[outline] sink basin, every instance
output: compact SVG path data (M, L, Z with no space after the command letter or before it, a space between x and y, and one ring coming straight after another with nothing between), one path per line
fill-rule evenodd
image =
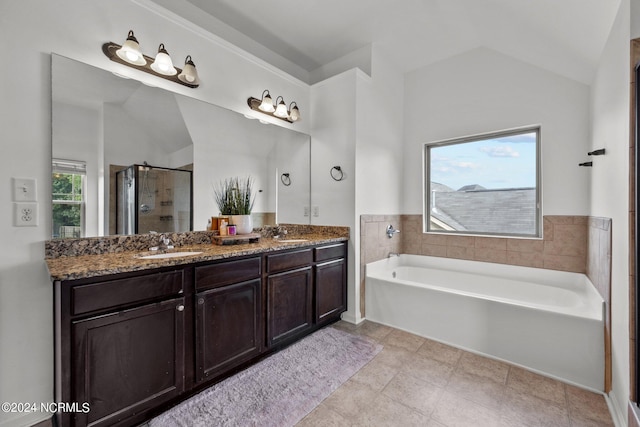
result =
M202 251L181 251L183 252L177 251L179 252L171 252L154 254L144 255L138 256L138 258L143 259L163 259L183 257L197 255L202 253Z
M308 241L308 239L274 239L278 242L283 243L291 243L304 242Z

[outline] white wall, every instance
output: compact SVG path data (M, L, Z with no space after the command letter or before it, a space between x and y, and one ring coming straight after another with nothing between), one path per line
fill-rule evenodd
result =
M592 90L591 103L591 135L589 150L606 148L606 155L593 158L594 166L591 172L591 196L590 211L591 215L612 218L612 293L611 297L612 319L612 391L610 395L618 417L626 421L629 392L629 300L628 296L629 274L628 240L629 232L629 200L627 196L629 191L629 81L629 41L630 37L629 10L629 0L622 2L615 22L601 58Z
M312 190L312 207L319 207L320 217L312 217L312 224L351 226L351 236L349 252L348 311L343 315L344 319L356 323L362 320L359 306L360 298L360 214L377 214L400 213L402 205L402 150L403 124L402 105L403 75L374 44L371 50L372 60L371 77L358 69L350 70L312 86ZM344 180L337 182L332 179L328 171L338 164L344 173Z
M52 288L44 261L43 243L51 234L47 213L50 209L51 114L50 53L54 52L105 69L131 75L171 91L182 93L241 112L248 112L246 97L260 95L266 88L290 101L297 100L304 120L288 127L308 134L309 87L254 58L243 55L231 46L175 18L168 19L156 13L151 2L122 0L99 2L79 0L23 0L18 2L0 1L0 52L3 58L10 58L8 66L3 68L0 84L0 135L5 153L0 159L0 201L0 232L5 242L0 251L0 401L21 402L45 402L53 400L53 361ZM176 60L192 54L202 80L201 88L194 90L127 68L108 60L101 51L102 44L107 41L122 43L129 29L134 30L145 53L152 54L156 46L162 41ZM11 177L32 177L38 180L39 226L32 228L12 227ZM26 414L0 413L0 426L29 425L46 417L39 413Z
M402 214L402 202L403 130L404 119L403 104L404 76L375 44L372 55L372 78L360 74L357 87L356 172L357 187L356 192L356 210L359 224L359 216L363 214Z
M630 10L629 14L630 18L630 29L631 33L630 35L630 39L640 38L640 0L629 0L630 6Z
M577 166L578 162L585 161L589 138L589 87L582 84L486 48L478 48L407 74L405 82L404 214L422 214L422 145L428 142L530 125L541 125L543 194L543 215L585 215L589 213L589 170Z
M356 183L355 159L356 117L356 82L359 70L353 69L311 86L312 113L311 124L312 143L311 150L312 165L311 169L312 205L311 223L321 225L338 225L351 227L351 238L349 242L348 281L348 311L343 316L352 322L359 318L359 293L355 285L355 277L353 273L358 264L354 245L356 221L355 203ZM334 181L329 174L332 166L340 166L345 175L343 181ZM319 215L314 217L313 211L317 207Z

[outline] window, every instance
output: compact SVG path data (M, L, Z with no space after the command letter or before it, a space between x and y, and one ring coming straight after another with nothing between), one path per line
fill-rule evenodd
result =
M85 236L85 190L86 164L82 162L54 159L52 166L52 211L53 225L52 230L53 238L77 238Z
M497 235L531 237L540 237L540 128L534 127L424 144L425 163L424 228L426 232L435 232L482 235Z

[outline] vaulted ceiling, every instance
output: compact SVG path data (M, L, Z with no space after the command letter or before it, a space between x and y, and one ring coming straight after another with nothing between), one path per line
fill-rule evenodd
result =
M620 4L620 0L308 0L259 1L255 0L185 0L191 11L170 0L153 0L192 21L198 12L207 14L209 19L196 19L196 24L305 81L310 82L313 71L356 50L375 43L404 73L481 46L492 49L587 84L592 81L598 62Z

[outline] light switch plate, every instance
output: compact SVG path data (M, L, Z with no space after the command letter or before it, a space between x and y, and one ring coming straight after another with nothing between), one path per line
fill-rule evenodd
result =
M21 202L17 203L14 203L14 226L21 227L33 227L38 226L38 203L32 202Z
M37 202L36 189L36 180L33 178L13 178L13 202Z

